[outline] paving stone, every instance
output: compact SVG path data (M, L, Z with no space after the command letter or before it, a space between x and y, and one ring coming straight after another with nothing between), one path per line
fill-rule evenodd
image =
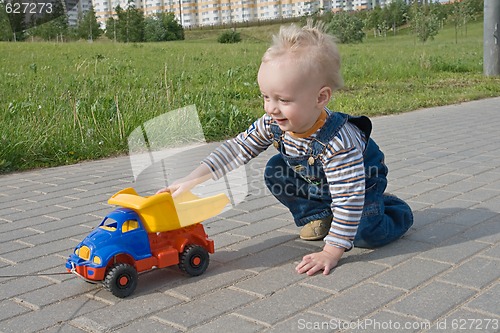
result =
M383 311L364 319L350 322L348 327L353 329L350 329L345 332L361 332L365 333L374 332L378 333L383 332L417 332L429 327L432 324L428 321L423 320L423 321L389 312Z
M396 267L377 276L377 277L373 280L382 284L405 289L410 290L431 279L436 275L451 267L450 265L417 258L413 258Z
M67 298L80 295L96 289L97 285L88 283L75 277L61 283L53 284L47 287L28 292L16 297L28 304L30 304L40 308L58 302Z
M158 333L172 333L183 332L173 327L163 324L156 320L149 318L145 318L147 319L135 320L130 324L124 327L121 327L115 331L122 333L135 333L139 332Z
M246 237L235 235L226 232L224 233L219 233L209 237L214 241L216 252L216 253L214 257L214 260L218 260L219 257L221 257L220 252L225 252L224 248L230 247L232 245L249 239L250 238Z
M46 215L55 214L62 211L66 211L69 209L58 206L45 206L35 210L21 211L16 211L12 209L4 214L2 214L2 218L6 219L8 221L15 223L19 220L37 218L38 216L42 216Z
M220 332L233 332L244 333L261 332L265 326L254 322L249 321L234 315L229 315L214 320L206 324L202 325L188 331L195 333Z
M466 307L473 310L477 310L493 314L498 317L498 300L500 296L500 283L497 283L487 290L481 292L479 296L474 299L470 302L466 304Z
M95 326L100 327L104 331L120 327L140 318L151 315L160 311L171 307L181 302L177 299L166 295L159 297L154 294L148 294L144 295L133 295L127 299L118 301L112 307L108 307L95 311L89 312L84 316L85 320L81 318L77 318L77 322L70 322L80 328L90 330Z
M450 192L438 189L436 190L431 190L414 198L414 200L425 203L437 204L438 203L457 197L457 193L455 192Z
M439 211L441 210L432 209L429 209L421 211L416 211L413 213L414 217L414 227L419 229L431 223L435 223L440 221L447 217L448 216L447 212Z
M270 206L262 209L252 211L248 214L240 215L233 217L233 219L242 222L246 222L250 223L254 222L265 221L282 214L283 212L283 208L274 206Z
M253 238L244 240L240 242L230 245L227 249L220 250L213 255L214 259L222 263L227 263L264 250L287 242L292 239L296 238L296 236L278 232L274 233L260 235Z
M456 182L449 184L445 184L442 188L443 190L451 192L465 193L470 191L487 185L487 183L483 183L475 181L472 181L473 177L468 177L470 178L465 178L464 180L457 182ZM463 175L457 175L459 176L463 179Z
M500 245L495 245L490 249L482 253L482 255L493 258L500 259Z
M88 331L85 331L76 327L63 323L65 324L59 324L51 327L47 329L43 330L43 333L62 333L60 332L69 333L88 333Z
M450 191L451 185L457 185L463 182L464 180L464 176L453 172L447 172L445 173L434 177L430 180L434 183L440 184L444 185L443 186L439 188L443 190ZM462 189L458 192L462 193ZM452 188L456 189L456 186Z
M498 219L496 217L492 219L481 223L476 225L462 233L460 236L469 240L474 240L478 241L485 242L492 244L498 243L500 240L500 223L498 223Z
M330 296L330 294L319 290L298 285L293 285L277 292L266 298L256 301L251 304L236 311L236 314L265 323L272 325L289 317L300 311L306 310L315 304L325 299Z
M25 243L19 242L16 240L12 241L9 241L0 243L0 257L3 253L7 253L13 251L14 251L32 246L30 245Z
M496 260L492 260L480 257L477 257L462 264L440 278L442 280L466 286L481 289L483 288L498 278L498 272L500 272L500 261Z
M52 285L53 283L45 279L39 277L27 276L7 280L6 282L2 282L0 290L0 300L5 300L22 294L30 291L42 288L48 286Z
M231 267L227 267L224 265L220 265L214 268L210 263L212 269L207 270L203 275L196 277L191 277L177 280L176 284L160 290L170 293L174 293L190 299L192 299L225 287L237 284L241 281L254 277L256 275L248 271L234 269Z
M32 229L24 228L23 229L19 229L6 233L0 233L0 242L7 242L18 239L27 237L33 235L37 235L40 233Z
M225 313L230 312L256 299L256 297L248 294L228 289L223 289L196 299L188 303L181 304L175 307L171 307L164 311L157 313L153 317L161 322L170 323L185 330L198 325L205 323L214 319Z
M20 262L48 255L53 254L60 251L66 250L70 251L76 246L75 242L69 239L61 239L63 240L58 240L48 243L41 244L35 247L26 248L4 254L0 257L15 262Z
M344 323L338 319L322 315L308 312L302 312L286 320L275 325L266 331L274 333L281 332L285 333L292 332L337 332L339 328L341 328Z
M52 222L55 220L52 218L50 218L46 216L39 216L35 218L30 218L16 221L14 222L2 223L1 227L1 232L7 232L20 229L27 228L35 229L40 225L48 222Z
M31 244L35 245L39 245L59 240L73 237L79 239L84 237L91 231L86 227L78 225L74 226L52 230L50 232L38 233L34 235L22 238L22 241Z
M59 272L65 272L64 266L65 262L65 259L59 258L53 255L50 255L31 259L15 265L10 265L0 268L0 276L19 275L24 275L28 276L55 267L59 268Z
M428 209L433 206L432 204L428 203L419 202L413 199L417 197L406 197L406 198L402 196L398 193L398 197L399 196L407 202L411 208L413 212Z
M414 232L410 234L407 238L414 241L424 242L436 245L443 242L448 239L464 232L467 228L466 226L450 223L439 222L434 224L428 225L421 229Z
M410 184L405 184L406 186L404 190L403 191L404 193L408 193L413 195L419 197L425 193L431 192L432 193L443 186L443 185L438 183L434 183L429 180L426 179L419 182L415 183L410 186L407 186ZM420 200L419 201L428 202L430 201ZM453 193L453 197L454 196L458 195L455 193ZM434 203L434 200L429 202Z
M229 231L230 230L238 228L242 226L248 225L248 223L232 220L234 219L221 219L223 220L212 221L214 222L204 223L206 230L206 231L211 237L218 234Z
M440 282L433 282L424 287L413 292L394 304L388 307L389 310L396 311L405 315L412 315L426 320L433 321L465 301L475 293L470 289L460 287L453 285Z
M1 322L2 332L8 333L31 332L39 332L62 322L67 322L73 319L95 310L101 309L105 307L104 303L97 302L89 299L81 295L80 297L67 300L45 307L37 311L32 311Z
M354 321L359 318L367 315L376 310L377 308L386 306L391 301L402 295L402 291L370 283L365 283L345 291L339 294L325 302L312 308L312 311L334 317L342 320L348 322Z
M229 231L232 234L241 236L246 237L252 237L266 233L271 232L278 229L282 227L288 226L290 225L290 221L275 218L271 218L265 220L251 223L247 225L236 228Z
M387 269L389 269L384 265L376 264L361 260L342 260L339 266L337 267L327 276L321 274L317 274L304 280L302 284L310 286L320 287L333 293L339 292L365 281Z
M500 191L498 190L492 190L483 188L479 188L467 192L456 197L456 199L461 200L465 200L477 202L487 201L487 200L500 196Z
M431 329L424 331L427 333L449 332L453 331L474 332L478 331L483 332L489 332L491 333L498 332L500 328L500 319L497 317L482 313L473 312L463 309L459 309L446 317L438 320L431 326Z
M449 200L448 200L432 205L432 209L439 210L437 211L442 211L450 215L458 214L459 213L465 210L470 209L475 209L477 206L477 202L463 200L459 200L459 199L454 198Z
M388 265L389 266L393 266L418 255L432 247L430 244L421 242L414 241L404 238L395 242L374 250L373 252L359 255L359 261L364 262L370 262Z
M0 330L2 326L1 321L2 321L11 317L14 317L27 312L32 311L26 307L19 304L11 300L2 300L4 301L0 301Z
M233 285L235 288L254 293L263 297L268 296L299 281L303 281L307 276L294 273L295 263L290 264L287 264L260 272L260 274L250 277Z
M268 269L268 268L280 266L292 260L299 260L308 253L302 249L300 249L283 245L280 245L249 256L244 258L239 261L231 263L233 267L249 270L253 272L259 272ZM292 270L292 274L294 274L295 270Z
M477 242L471 240L467 240L459 236L451 238L431 249L423 252L418 257L433 259L438 261L445 262L452 264L458 263L474 255L488 246L488 244Z

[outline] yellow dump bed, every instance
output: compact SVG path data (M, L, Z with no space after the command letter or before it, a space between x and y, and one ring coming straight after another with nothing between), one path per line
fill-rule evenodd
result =
M126 188L113 195L108 201L109 204L117 205L123 207L132 209L138 213L144 224L147 232L162 232L174 230L201 222L220 213L229 201L228 197L224 194L220 194L204 198L198 197L190 192L184 193L173 199L170 193L162 193L147 197L142 197L132 188Z

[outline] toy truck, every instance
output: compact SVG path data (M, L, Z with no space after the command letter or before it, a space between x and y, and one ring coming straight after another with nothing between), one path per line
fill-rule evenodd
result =
M66 269L88 282L95 283L101 282L114 295L121 298L127 297L134 292L138 281L138 273L152 269L178 265L181 270L192 276L199 276L207 269L209 262L209 253L214 253L214 243L207 235L201 222L220 213L229 201L225 193L201 199L188 191L173 199L170 193L161 193L148 197L139 196L133 188L128 188L114 194L107 202L119 207L107 215L103 220L75 249L66 262Z

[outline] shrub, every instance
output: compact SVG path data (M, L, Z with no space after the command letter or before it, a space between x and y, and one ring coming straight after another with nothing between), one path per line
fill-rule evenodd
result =
M218 38L218 42L221 43L237 43L241 41L241 38L240 33L235 31L236 30L230 30L223 32Z

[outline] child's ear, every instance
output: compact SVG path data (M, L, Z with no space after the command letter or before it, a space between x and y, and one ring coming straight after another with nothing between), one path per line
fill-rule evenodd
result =
M324 86L326 87L321 88L318 94L317 102L319 107L324 108L329 102L332 96L332 91L330 87Z

